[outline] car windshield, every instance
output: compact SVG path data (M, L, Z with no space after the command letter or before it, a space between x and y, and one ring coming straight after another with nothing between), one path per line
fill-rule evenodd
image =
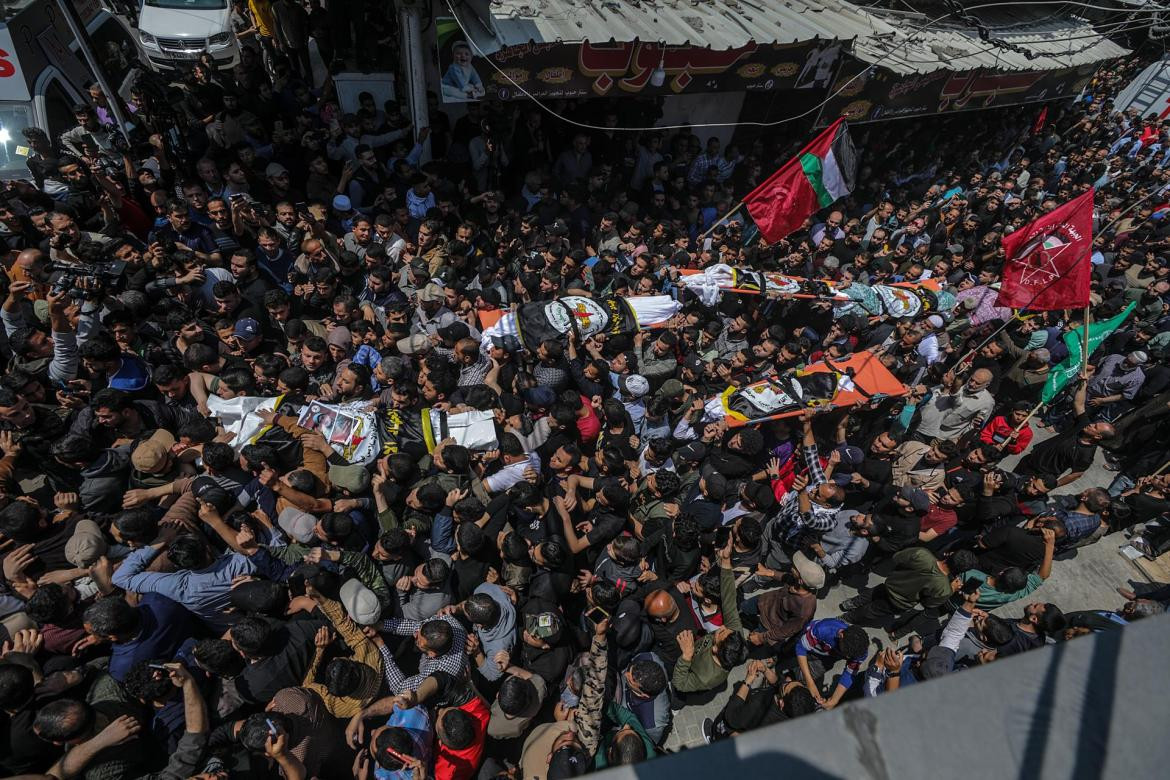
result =
M26 144L19 130L33 124L31 102L0 101L0 179L26 178L30 175L27 166L27 148L21 153L16 150ZM51 99L51 92L47 97L47 104Z
M148 6L165 9L206 10L210 10L223 9L227 7L227 0L145 0L145 4Z

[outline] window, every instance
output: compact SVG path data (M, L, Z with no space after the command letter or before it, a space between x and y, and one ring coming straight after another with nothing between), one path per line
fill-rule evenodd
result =
M90 34L97 60L101 64L110 80L111 88L118 89L138 58L138 50L128 30L118 18L110 17Z
M30 103L26 102L5 101L0 103L0 177L10 178L14 176L25 177L29 176L26 164L26 158L15 154L15 147L26 145L20 130L34 123Z
M148 6L166 9L199 10L212 10L223 9L227 7L226 0L145 0L145 4Z
M47 82L45 89L45 111L46 129L51 138L56 139L59 135L77 124L72 108L77 101L67 92L57 78L53 78Z

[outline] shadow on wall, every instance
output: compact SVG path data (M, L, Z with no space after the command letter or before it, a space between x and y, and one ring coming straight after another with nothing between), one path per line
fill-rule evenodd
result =
M1132 634L1133 628L1061 643L916 686L905 692L850 703L830 713L822 713L629 767L614 767L608 777L647 780L774 778L785 780L896 780L923 777L964 776L982 757L996 767L997 776L1033 780L1044 777L1095 780L1129 765L1112 751L1128 751L1147 743L1148 737L1132 733L1133 719L1124 716L1117 724L1122 653L1151 652L1153 647Z
M722 777L749 778L774 778L785 780L847 780L844 776L826 772L801 758L780 751L755 753L741 758L737 753L734 738L710 745L687 750L649 762L631 767L635 776L644 780L660 780L664 777L679 778L706 778L716 780ZM876 780L889 780L885 775L874 778Z

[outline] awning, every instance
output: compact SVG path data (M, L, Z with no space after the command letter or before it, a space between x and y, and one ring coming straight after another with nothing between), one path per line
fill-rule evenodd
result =
M1124 20L1092 23L1063 9L1012 7L938 19L918 12L871 8L837 0L730 0L726 2L678 3L661 0L606 0L584 3L568 0L471 0L454 6L443 3L452 36L468 40L473 55L491 60L477 67L487 97L510 99L804 90L809 96L835 95L820 116L825 123L843 114L855 122L1050 100L1074 95L1091 76L1096 64L1130 53L1106 36L1137 23ZM445 66L452 37L439 40L440 64ZM474 99L481 95L477 88L466 93Z
M836 0L734 0L711 3L676 3L659 0L581 2L574 0L470 0L457 6L459 19L481 52L489 54L511 47L534 43L602 43L615 40L728 50L753 42L760 44L835 39L853 41L856 58L900 74L925 73L943 68L961 70L982 67L1012 70L1043 70L1095 63L1130 53L1106 37L1087 20L1067 13L1058 17L1050 7L982 10L974 13L988 39L971 19L952 18L930 25L932 18L923 13L872 8ZM1123 23L1105 23L1103 32L1120 29Z

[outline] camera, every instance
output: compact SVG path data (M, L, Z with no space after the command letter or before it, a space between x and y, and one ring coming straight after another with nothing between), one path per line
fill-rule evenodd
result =
M51 292L58 294L69 292L76 298L83 300L99 300L108 289L114 287L123 276L127 263L120 260L109 260L93 263L71 263L53 262L48 265L47 269L50 274L59 273L51 288Z

